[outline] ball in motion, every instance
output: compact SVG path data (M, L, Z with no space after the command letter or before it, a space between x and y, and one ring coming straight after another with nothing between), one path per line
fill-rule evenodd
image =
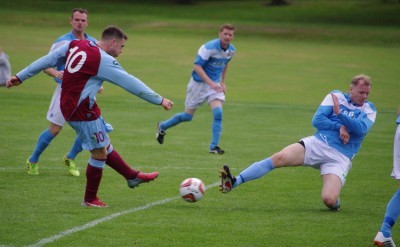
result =
M200 179L196 178L186 178L180 185L179 192L181 197L187 202L192 202L190 203L196 202L202 199L205 193L205 186L203 182Z

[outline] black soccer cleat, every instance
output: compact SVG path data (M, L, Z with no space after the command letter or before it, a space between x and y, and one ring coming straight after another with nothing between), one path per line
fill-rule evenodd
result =
M221 180L220 191L223 193L227 193L231 191L232 189L233 184L236 182L236 178L231 174L228 165L225 165L221 168L220 173Z
M210 149L209 153L216 154L223 154L226 152L219 147L220 146L215 146L214 148Z
M163 144L164 140L164 136L166 135L166 132L160 128L160 121L157 125L157 129L156 138L159 144Z

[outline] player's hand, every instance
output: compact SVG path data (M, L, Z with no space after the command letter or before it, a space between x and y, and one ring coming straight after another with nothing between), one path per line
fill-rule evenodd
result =
M218 92L223 92L223 87L219 84L221 83L213 83L212 86L213 89Z
M222 82L221 81L220 85L223 93L226 93L226 84Z
M8 81L7 79L6 86L7 88L14 87L12 86L17 86L21 84L21 82L18 77L14 76L12 76Z
M161 103L161 104L164 108L166 110L170 110L172 107L174 103L170 100L166 98L163 98L162 102Z
M331 94L333 102L334 106L333 104L333 110L336 115L339 115L340 114L340 110L339 101L337 97L337 96L332 93Z
M98 91L98 94L102 94L103 93L104 87L102 85Z
M340 139L342 140L343 144L347 144L350 139L350 135L347 130L347 129L343 124L340 128L339 133L340 131Z
M61 71L57 71L55 75L56 78L62 81L64 72L62 69Z

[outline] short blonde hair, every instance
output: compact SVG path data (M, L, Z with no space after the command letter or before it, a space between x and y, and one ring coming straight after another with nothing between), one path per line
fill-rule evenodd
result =
M370 86L372 86L371 78L367 75L363 74L358 74L360 75L357 75L352 78L350 86L357 86L361 80L363 83L363 85Z

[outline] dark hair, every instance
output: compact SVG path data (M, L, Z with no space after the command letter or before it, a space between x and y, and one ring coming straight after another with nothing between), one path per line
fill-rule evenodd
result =
M104 40L108 40L112 39L123 40L121 39L127 40L128 38L128 36L119 28L115 26L107 26L103 31L101 39Z
M72 11L71 17L72 19L75 12L80 12L80 13L88 15L88 11L86 9L80 8L74 8Z

